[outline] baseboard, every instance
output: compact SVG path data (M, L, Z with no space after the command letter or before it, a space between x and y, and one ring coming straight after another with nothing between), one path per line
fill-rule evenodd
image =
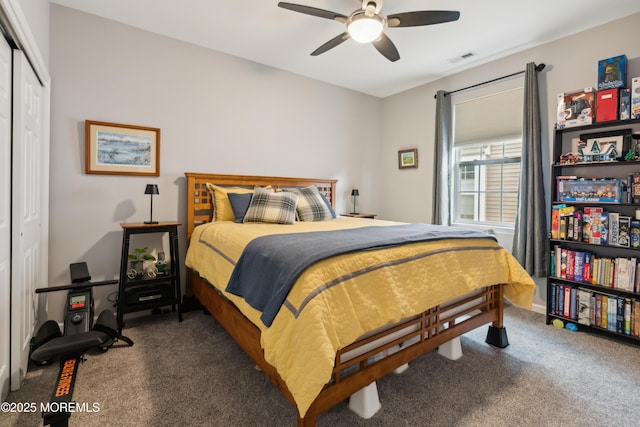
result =
M535 304L535 302L532 306L531 311L542 314L546 314L546 306L539 304Z

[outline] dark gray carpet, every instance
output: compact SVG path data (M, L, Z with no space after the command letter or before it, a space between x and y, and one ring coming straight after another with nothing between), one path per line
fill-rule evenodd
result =
M319 417L318 426L617 426L637 426L640 403L640 347L585 333L574 333L545 325L544 316L509 306L504 317L511 346L500 350L484 343L487 327L483 327L462 337L463 357L457 361L450 361L432 352L411 363L409 370L401 375L392 374L377 383L382 409L367 421L349 411L346 401ZM180 324L174 314L151 315L128 320L124 333L135 341L134 347L115 347L101 355L89 355L80 368L74 398L78 403L99 404L99 412L72 414L70 426L292 426L296 424L296 412L275 387L262 375L214 319L199 312L188 312ZM21 390L9 394L8 400L14 402L47 402L50 396L58 369L57 364L43 368L32 367ZM0 426L42 426L41 414L12 414L0 413Z

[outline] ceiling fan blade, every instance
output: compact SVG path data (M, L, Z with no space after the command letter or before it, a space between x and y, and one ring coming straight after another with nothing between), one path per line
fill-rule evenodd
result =
M325 43L321 46L311 53L311 56L317 56L339 45L350 38L348 32L344 32Z
M387 35L383 32L380 37L380 38L372 42L372 43L377 50L390 61L394 62L400 59L398 51L393 43Z
M334 12L326 10L303 5L296 4L284 2L279 2L278 5L279 7L297 12L314 16L338 21L344 23L348 18L347 16Z
M454 21L458 20L460 16L460 12L456 11L417 11L413 12L406 12L387 16L387 23L388 27L407 27L429 25Z

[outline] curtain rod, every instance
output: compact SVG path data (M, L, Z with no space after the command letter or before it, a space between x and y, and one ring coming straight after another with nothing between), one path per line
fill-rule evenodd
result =
M491 83L521 74L525 73L525 69L521 71L517 72L507 75L490 80L480 83L469 86L449 92L445 92L445 96L448 95L469 89L484 85ZM543 63L536 65L535 70L538 72L542 71L546 65ZM433 95L435 99L438 95Z

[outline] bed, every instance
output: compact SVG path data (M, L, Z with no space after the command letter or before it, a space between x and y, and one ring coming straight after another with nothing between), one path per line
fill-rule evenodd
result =
M450 237L386 244L368 249L355 248L316 260L300 271L286 291L284 303L275 310L255 303L250 295L243 295L233 285L249 246L273 238L286 238L296 249L307 238L326 235L390 233L393 228L408 234L412 225L376 220L339 217L324 221L296 221L292 224L238 223L228 216L229 205L222 213L224 196L230 192L236 201L239 193L263 194L262 186L274 194L312 188L322 195L327 206L335 207L336 180L187 173L187 273L186 298L193 297L219 322L298 411L298 425L314 425L318 415L351 396L360 396L359 406L366 405L376 380L394 371L405 369L410 361L432 350L459 342L461 334L490 323L487 342L502 347L508 345L503 319L504 299L529 309L536 285L510 254L488 235L472 234ZM355 408L361 415L371 411ZM279 276L268 281L279 282Z

